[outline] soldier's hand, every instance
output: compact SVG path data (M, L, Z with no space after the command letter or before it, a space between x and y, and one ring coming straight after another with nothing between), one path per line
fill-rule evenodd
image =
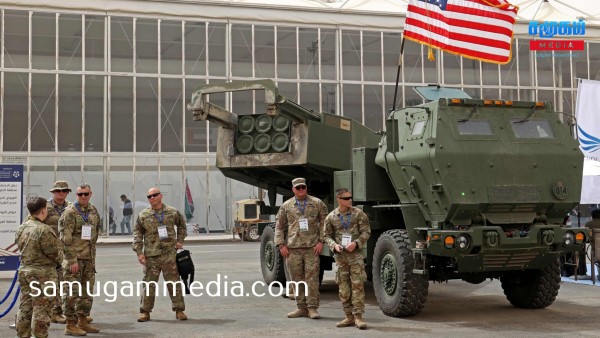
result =
M139 264L145 265L146 261L145 256L142 254L138 256L138 261L141 263Z
M354 241L351 242L351 243L346 246L345 250L347 250L349 252L353 252L357 245L358 244Z
M289 256L289 252L288 247L287 245L281 245L279 249L282 256L287 258Z
M337 244L335 244L334 250L339 253L343 251L344 249L341 245Z
M70 266L70 272L73 274L77 274L79 272L79 268L78 263L75 263Z
M317 242L317 243L314 247L314 253L315 255L319 255L321 252L323 248L323 243L321 242Z
M176 249L183 249L183 244L178 242L176 244Z

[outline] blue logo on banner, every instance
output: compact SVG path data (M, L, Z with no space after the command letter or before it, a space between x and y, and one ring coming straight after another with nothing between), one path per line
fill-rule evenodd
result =
M545 21L541 22L533 21L530 22L528 31L529 35L536 35L539 33L540 38L551 38L557 35L561 36L574 35L585 35L585 22L581 19L578 21L559 21L561 22L553 21Z
M586 132L580 127L582 126L578 126L579 134L578 139L579 137L580 146L582 150L590 152L594 152L600 149L600 138L593 136Z

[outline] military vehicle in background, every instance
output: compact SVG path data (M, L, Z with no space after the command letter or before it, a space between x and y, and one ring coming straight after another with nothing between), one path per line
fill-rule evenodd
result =
M587 240L584 228L565 228L562 224L564 217L578 203L581 186L583 156L567 125L563 124L550 103L539 102L473 99L460 90L430 86L417 89L426 102L417 106L392 111L386 118L386 131L378 133L352 119L327 113L317 113L280 96L272 80L260 80L205 85L196 90L188 107L193 112L195 120L208 120L219 125L216 164L225 176L267 190L269 201L263 213L276 213L275 196L280 193L286 198L293 196L290 181L296 177L306 177L309 193L320 198L332 208L335 188L347 187L353 190L354 204L361 207L370 217L372 233L367 245L366 261L379 306L386 315L404 317L420 313L426 301L429 281L463 280L470 283L480 283L487 279L499 279L509 303L522 308L543 308L553 303L558 293L560 278L559 257L561 253L578 251ZM264 89L266 106L266 114L239 115L206 101L206 94ZM274 228L270 225L258 228L261 235L261 265L265 282L286 281L283 260L274 244ZM322 269L331 269L333 260L329 251L324 249L321 259Z
M234 202L234 226L232 230L232 233L235 238L236 234L240 239L247 241L259 241L261 236L260 236L258 228L260 224L263 229L266 226L271 226L273 222L269 220L268 215L263 215L260 213L262 201L256 199L245 199Z

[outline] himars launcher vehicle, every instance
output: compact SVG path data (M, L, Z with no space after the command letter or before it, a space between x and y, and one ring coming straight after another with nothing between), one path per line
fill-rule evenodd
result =
M309 183L309 193L322 199L332 208L335 188L347 187L353 190L354 203L367 213L371 221L372 234L367 246L366 261L379 306L386 315L401 317L414 315L421 311L426 301L429 281L460 279L470 283L480 283L488 278L499 279L509 303L522 308L543 308L553 303L558 293L560 278L559 257L561 253L578 251L587 240L584 228L565 228L562 224L565 216L579 202L582 174L583 156L567 125L562 122L550 103L536 102L472 99L459 90L430 86L417 89L427 102L421 105L392 111L387 117L385 133L378 133L351 119L327 113L318 113L293 103L280 95L272 80L261 80L205 85L195 92L189 106L196 120L208 120L219 125L216 165L226 176L267 190L270 203L274 203L276 194L292 197L290 180L296 177L305 177ZM243 90L265 90L266 114L238 115L205 101L207 94ZM261 267L266 282L285 281L284 264L273 242L273 227L261 228ZM326 250L321 258L321 269L332 269L331 253ZM273 214L278 207L273 204L263 208Z

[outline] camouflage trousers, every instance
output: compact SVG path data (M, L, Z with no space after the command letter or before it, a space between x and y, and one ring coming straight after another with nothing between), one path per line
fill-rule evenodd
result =
M63 305L62 298L60 295L58 287L57 288L57 294L54 298L52 311L52 315L62 315L63 311L62 307ZM57 285L61 284L60 283L63 279L63 274L62 267L59 267L56 269L57 273Z
M182 289L182 283L177 269L175 252L161 254L160 256L146 257L146 263L144 267L144 282L148 283L143 286L142 296L140 306L140 311L144 311L151 312L154 307L157 282L162 271L164 281L173 282L179 282L175 284L175 295L173 295L173 283L166 284L168 293L171 299L173 311L185 311L185 306Z
M319 307L319 282L320 260L319 255L314 255L314 249L312 248L306 248L290 249L287 263L291 278L293 282L305 281L308 287L308 296L305 296L305 290L304 283L298 285L296 289L296 301L298 309L315 308L315 309Z
M43 293L44 283L49 282L56 282L56 270L52 269L46 273L42 273L27 271L18 271L18 278L21 290L20 302L16 326L18 337L29 337L33 336L43 338L48 337L48 329L50 325L50 318L53 301L53 297L48 297ZM30 286L32 282L38 282L38 285L34 285L38 290L34 290L34 294L40 293L36 296L32 294L32 289Z
M342 303L344 314L363 314L365 309L364 298L365 298L364 283L367 279L363 257L359 254L342 254L340 255L336 255L336 264L338 268L336 275L336 281L339 286L339 297Z
M69 266L63 265L63 281L71 283L63 288L64 294L63 298L64 314L67 320L76 321L78 315L89 316L93 302L93 298L95 282L95 262L92 260L84 260L78 259L79 271L75 274L71 273Z

